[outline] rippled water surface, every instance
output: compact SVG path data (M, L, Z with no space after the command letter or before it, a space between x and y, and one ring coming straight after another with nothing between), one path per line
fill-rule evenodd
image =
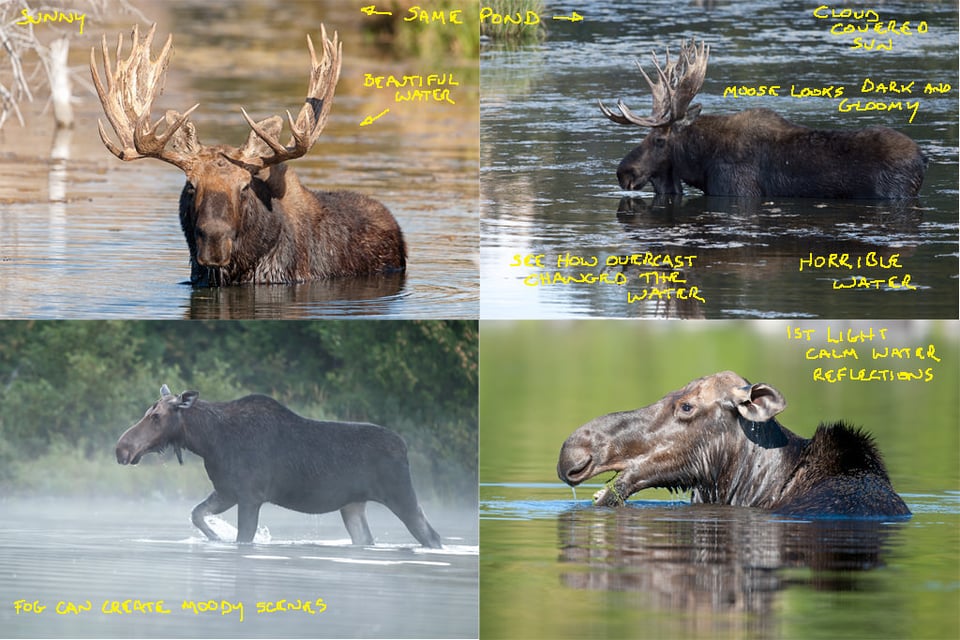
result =
M316 39L320 23L339 31L343 44L343 68L329 122L310 154L290 163L306 187L321 190L356 190L381 200L394 214L405 234L409 265L405 278L350 279L293 286L252 286L218 290L195 290L184 283L190 276L188 253L176 213L184 175L173 166L150 159L125 164L111 155L98 139L96 121L104 114L89 89L88 49L105 32L114 43L117 32L128 32L136 17L108 13L108 24L88 19L84 36L73 40L71 63L75 66L76 128L58 141L65 148L66 160L52 160L52 117L38 106L26 110L27 127L8 121L0 136L0 316L74 318L223 318L375 316L397 318L476 317L478 305L477 224L478 89L476 63L447 61L447 71L460 81L455 104L394 104L391 92L375 93L362 87L365 73L398 75L426 73L427 62L414 58L397 59L374 48L361 30L364 15L343 3L286 1L266 10L260 4L244 1L214 6L198 2L137 3L163 34L173 31L175 52L168 69L165 90L154 109L154 118L168 108L182 110L199 101L200 107L193 116L201 143L241 145L250 131L240 115L241 105L257 119L298 109L306 89L309 57L304 36L308 28ZM391 109L370 126L360 127L362 119Z
M525 637L539 628L540 637L765 638L942 638L955 637L960 504L957 492L903 496L914 514L909 521L887 522L847 520L791 521L754 509L687 504L683 502L633 500L621 509L591 507L589 497L599 486L578 488L575 500L569 488L557 484L489 483L481 487L481 635L488 638Z
M4 637L384 637L396 638L477 637L477 552L476 513L442 513L442 509L425 509L446 546L441 550L422 550L392 513L373 504L367 510L377 546L353 547L337 514L310 516L268 506L263 509L254 545L209 542L188 522L192 503L150 501L130 502L5 499L0 504L5 524L0 532L0 625ZM215 521L218 533L235 536L235 509ZM134 611L136 599L153 607L153 612ZM34 603L46 608L38 613Z
M893 52L852 50L850 41L829 34L831 21L814 19L809 2L630 2L611 0L586 6L582 23L551 23L549 37L542 43L517 47L491 45L481 54L481 190L482 194L481 255L482 317L489 318L599 316L628 317L816 317L831 318L956 317L958 188L956 90L944 96L922 94L925 83L957 85L957 6L951 2L884 2L878 9L883 19L927 21L928 33L895 38ZM640 115L650 112L650 91L633 63L638 59L652 72L651 54L695 35L712 45L706 79L698 98L706 115L764 106L801 125L839 130L882 124L903 131L917 142L931 162L918 200L896 203L777 198L758 200L706 197L688 186L684 199L655 203L652 191L623 193L617 185L616 165L646 134L646 129L616 125L599 113L597 98L612 106L620 97ZM845 97L891 103L903 99L920 101L913 123L905 112L838 112L839 98L723 98L724 88L731 85L798 87L845 86ZM675 282L652 274L672 275L674 268L607 266L607 258L648 254L696 257L682 262ZM864 81L915 83L912 95L860 94ZM824 258L823 268L800 271L800 259ZM829 266L829 255L849 255L850 265ZM867 284L855 290L834 289L834 285ZM906 275L913 290L902 287Z

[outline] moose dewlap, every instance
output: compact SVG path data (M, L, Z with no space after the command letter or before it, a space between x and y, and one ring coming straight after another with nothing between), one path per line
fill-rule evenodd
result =
M787 405L781 393L767 383L752 384L734 372L726 371L692 381L683 388L644 408L601 416L579 427L562 445L557 468L559 478L572 487L609 470L618 474L594 496L596 505L619 507L628 496L648 487L692 492L692 501L762 508L789 515L814 517L821 516L876 517L907 516L911 512L893 489L880 454L870 436L843 423L821 424L811 439L802 438L779 424L775 418Z

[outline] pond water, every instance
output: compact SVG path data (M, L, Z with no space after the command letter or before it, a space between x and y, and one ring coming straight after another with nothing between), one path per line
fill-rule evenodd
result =
M481 54L481 315L485 318L546 318L580 316L696 318L781 317L865 318L956 318L958 287L958 183L956 90L944 95L923 95L925 83L957 85L957 5L952 2L885 2L879 9L882 19L928 23L928 32L894 38L892 51L853 50L850 40L829 34L832 21L814 18L809 2L694 2L607 0L584 7L582 23L552 22L545 42L514 47L489 44ZM646 129L614 125L597 109L597 98L612 106L620 97L640 115L649 112L650 90L633 63L637 60L652 74L651 49L659 53L694 35L712 46L706 80L698 98L706 115L760 107L772 108L788 119L811 127L849 129L881 124L903 131L918 143L931 162L918 200L900 203L778 198L758 200L706 197L688 186L684 198L656 202L650 186L643 192L621 192L616 180L617 163L646 135ZM886 103L919 100L916 116L897 111L839 112L837 97L789 98L791 87L845 87L844 97ZM696 257L675 268L607 266L607 258L648 254ZM780 97L722 97L727 86L780 85ZM911 94L862 93L865 81L915 83ZM800 259L824 258L824 267L800 270ZM826 263L831 254L849 254L850 266ZM867 288L852 290L833 287L866 282ZM627 282L600 283L600 276ZM684 289L682 300L667 289ZM914 289L901 287L907 274ZM573 282L557 283L555 273Z
M483 321L480 363L481 637L488 638L954 638L960 628L956 605L960 587L960 373L960 325L955 321L683 321L667 320ZM914 514L908 521L793 522L756 509L688 504L689 496L652 488L640 492L622 509L593 508L590 497L613 475L607 472L572 490L557 479L558 454L566 438L578 427L601 415L650 405L696 378L726 369L779 390L787 404L777 420L794 433L809 439L820 422L846 421L872 433L893 483ZM807 347L841 327L885 333L890 344L935 345L942 358L928 382L821 382L812 375L815 368L840 364L806 359ZM814 339L801 347L788 336L788 327L804 327ZM862 353L856 367L886 366L871 360L866 345L846 343Z
M478 546L476 515L424 506L432 523L441 534L445 547L441 551L420 548L399 521L380 505L369 505L368 516L378 544L370 547L352 547L337 513L313 517L265 505L254 545L208 542L188 521L193 502L38 499L7 499L0 502L5 523L0 533L0 599L0 626L5 637L334 637L444 638L477 637ZM235 508L213 522L224 537L235 533ZM132 611L136 600L153 605L153 611Z
M299 109L306 88L309 57L304 36L308 24L316 42L320 23L339 31L343 46L343 66L330 121L311 152L291 164L306 187L321 190L356 190L381 200L393 213L405 234L409 264L405 277L363 278L289 286L253 286L204 291L189 286L189 259L177 212L184 175L175 167L150 159L125 164L109 154L98 138L96 121L104 116L94 93L87 91L89 48L105 32L113 47L118 32L128 33L135 16L109 13L107 22L88 20L84 36L73 39L71 63L76 67L76 127L54 142L60 150L54 160L52 118L39 104L27 109L27 127L9 121L0 135L0 305L1 317L92 318L300 318L362 316L401 318L476 318L478 313L478 73L475 61L446 61L443 70L459 80L455 103L394 104L392 92L364 89L364 73L400 76L433 72L435 64L413 57L383 53L362 31L364 15L342 3L296 0L265 10L260 3L243 1L214 7L198 2L137 2L162 35L173 32L175 51L168 68L165 90L153 110L155 118L167 108L184 110L196 102L202 106L191 116L203 144L242 144L250 130L239 113L242 105L256 119ZM389 108L390 112L363 128L360 122Z
M755 509L637 500L620 509L591 507L589 497L597 487L578 487L575 501L568 486L532 483L491 483L481 486L481 638L649 637L654 638L948 638L956 635L957 566L960 561L960 493L903 495L914 514L908 522L847 521L789 521Z

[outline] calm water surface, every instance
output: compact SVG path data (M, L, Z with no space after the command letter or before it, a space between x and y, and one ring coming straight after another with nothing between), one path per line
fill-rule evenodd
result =
M481 254L482 318L601 316L624 317L691 317L956 318L958 286L957 92L942 97L921 95L926 82L957 84L957 5L951 2L884 2L878 9L884 19L928 21L929 33L896 39L893 52L859 52L828 32L830 21L814 19L808 2L692 2L608 0L589 4L580 23L552 23L546 42L517 48L489 45L481 55ZM779 198L761 200L707 197L688 187L684 199L655 203L652 192L620 192L615 175L617 164L646 134L646 128L617 126L600 113L595 100L614 105L619 97L641 115L650 111L649 89L633 63L638 57L652 73L651 52L693 36L704 39L712 46L706 80L698 98L704 113L728 113L765 106L802 125L840 130L886 124L915 139L931 162L918 200L904 203L862 202ZM917 82L913 98L921 103L913 123L901 112L840 113L834 98L722 98L727 85L799 87L846 86L845 97L893 101L902 96L860 95L864 78ZM605 268L606 258L646 253L697 256L680 271L687 290L696 287L701 300L658 297L628 303L627 294L642 296L650 268ZM846 254L863 259L859 265L799 271L799 260L810 255ZM551 279L556 272L570 278L625 275L628 284L539 284L541 275ZM851 291L833 290L834 282L849 283L852 276L885 281L879 288ZM889 275L908 275L916 291L891 288ZM544 268L516 263L516 255L544 255ZM567 255L599 261L596 267L559 263ZM869 255L900 263L891 269L865 263Z
M71 62L77 69L76 129L61 141L67 160L52 160L52 116L29 109L26 129L8 121L0 136L0 316L74 318L296 318L366 316L398 318L477 317L479 300L477 241L478 86L476 64L446 62L460 82L456 104L394 105L391 93L363 89L364 74L421 74L426 61L385 57L361 34L362 13L341 3L284 0L267 11L258 3L138 3L162 34L173 32L175 51L168 69L165 91L153 109L155 118L167 108L182 110L199 101L201 106L192 117L202 144L242 144L249 131L240 114L241 105L256 119L299 108L306 90L308 57L304 33L318 34L321 21L339 32L344 45L343 68L328 126L310 153L292 164L304 184L312 189L356 190L381 200L393 213L404 232L409 256L406 277L356 279L291 286L253 286L199 291L185 284L190 275L187 247L179 227L178 202L184 179L179 169L152 159L125 164L112 156L98 140L96 120L104 117L95 96L87 92L89 47L105 32L114 44L117 32L128 32L136 17L110 14L110 24L88 21L85 36L74 39ZM389 108L390 113L361 129L361 120Z
M960 553L960 496L955 492L903 495L914 514L908 522L838 520L815 522L786 520L758 510L663 501L632 501L620 509L591 507L589 497L599 486L578 488L576 501L569 488L558 484L490 483L481 487L481 635L487 638L531 637L770 638L955 638L959 626L956 607Z
M6 499L0 502L4 520L0 533L0 625L4 637L384 637L396 638L477 637L478 548L476 515L425 508L446 547L441 550L422 550L395 517L377 504L367 508L377 546L353 548L338 515L309 516L267 506L261 515L260 530L253 545L208 542L188 521L193 503L154 501L81 502L58 499ZM107 614L113 603L129 600L162 601L169 614L147 613ZM311 602L315 611L257 611L257 602L276 603L281 600ZM13 603L21 599L47 606L41 613L16 613ZM235 510L230 510L215 528L226 536L235 533ZM91 611L57 614L57 603L85 606L89 600ZM183 608L184 601L217 605L214 611L198 613Z

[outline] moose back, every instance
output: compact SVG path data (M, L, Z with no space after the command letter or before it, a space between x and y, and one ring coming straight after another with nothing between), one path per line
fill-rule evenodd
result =
M135 26L129 58L121 60L122 34L118 40L114 70L103 36L102 55L106 86L100 75L92 48L90 62L91 74L106 115L121 144L112 141L100 123L100 137L109 151L123 161L155 157L184 171L187 180L180 197L180 223L190 251L191 283L200 286L221 286L248 283L287 283L341 277L405 271L406 249L401 229L391 213L380 202L355 192L311 191L304 187L286 162L306 154L319 137L328 119L341 66L341 46L336 32L331 40L321 25L322 57L319 62L310 37L306 36L311 58L310 80L306 99L295 121L287 112L292 136L287 146L279 141L284 122L278 115L256 122L240 109L251 131L245 144L239 148L226 145L201 145L189 116L200 105L195 105L182 114L171 110L151 125L151 107L161 89L171 51L172 35L168 37L156 61L150 59L155 24L142 41Z

